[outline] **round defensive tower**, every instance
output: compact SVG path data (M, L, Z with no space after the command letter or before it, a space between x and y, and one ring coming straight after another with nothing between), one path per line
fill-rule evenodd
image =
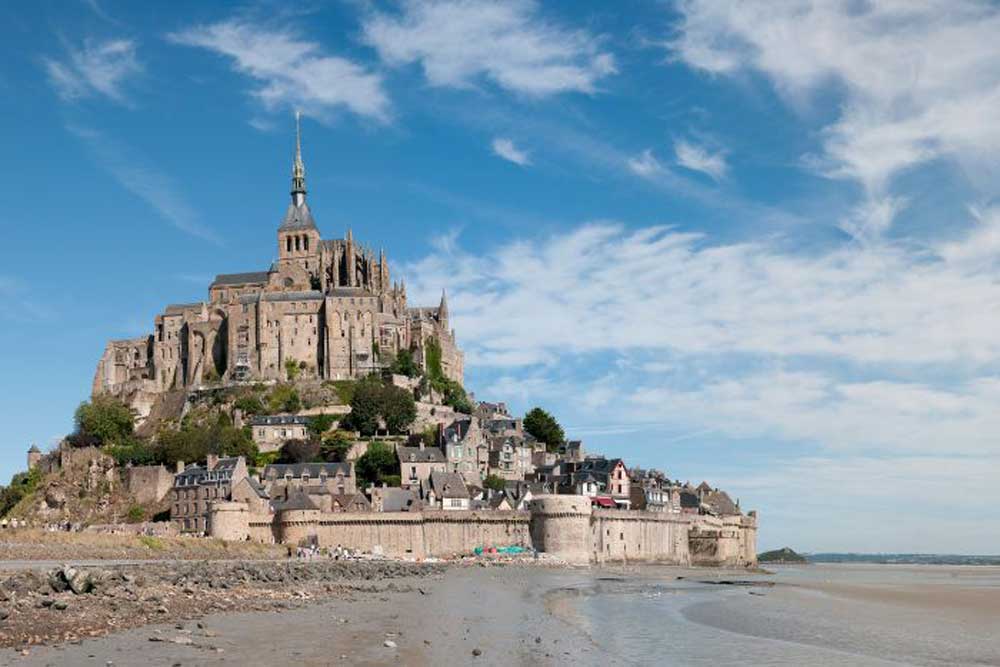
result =
M211 504L209 515L209 527L208 534L212 537L229 541L242 541L247 539L249 534L248 512L245 503L216 501Z
M531 520L531 535L533 544L536 549L574 564L589 564L591 551L590 536L591 502L588 497L575 495L542 495L536 497L530 502Z
M320 514L319 509L286 509L278 511L279 541L284 544L299 545L316 541L318 537L318 529Z

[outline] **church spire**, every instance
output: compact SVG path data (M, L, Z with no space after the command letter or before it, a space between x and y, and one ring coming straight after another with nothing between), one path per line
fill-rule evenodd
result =
M301 154L300 112L296 111L296 147L295 156L292 173L292 188L291 193L294 205L299 206L304 202L306 193L305 180L305 170Z
M442 294L440 303L438 311L438 319L447 329L447 323L449 314L447 304L446 293L444 289L442 289Z

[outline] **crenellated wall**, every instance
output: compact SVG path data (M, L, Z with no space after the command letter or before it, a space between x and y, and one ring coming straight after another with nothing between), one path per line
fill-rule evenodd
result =
M215 502L210 513L210 535L223 539L292 544L314 543L322 547L340 547L398 557L453 557L471 553L477 547L522 546L544 552L574 564L614 562L653 562L685 565L742 566L756 564L756 513L745 516L717 517L659 512L593 509L586 496L550 495L533 498L528 511L457 511L433 510L391 513L371 512L328 513L317 510L286 510L273 514L252 514L243 502Z

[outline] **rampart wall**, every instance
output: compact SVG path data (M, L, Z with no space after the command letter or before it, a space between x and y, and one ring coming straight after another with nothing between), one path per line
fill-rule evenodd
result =
M742 566L756 564L756 514L723 518L658 512L592 509L587 496L540 496L531 501L529 511L464 511L430 510L398 513L362 512L329 513L316 510L287 510L272 514L252 514L242 502L215 502L210 513L210 535L223 539L292 544L313 543L321 547L341 547L395 557L452 557L471 553L476 547L522 546L539 550L574 564L614 562L656 562L685 565Z

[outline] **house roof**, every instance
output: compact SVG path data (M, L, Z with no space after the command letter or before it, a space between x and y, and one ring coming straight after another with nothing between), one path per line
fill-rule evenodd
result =
M250 284L258 284L267 283L269 279L269 272L265 271L258 271L256 272L250 272L226 274L218 274L215 278L210 287L235 285Z
M419 500L415 492L411 490L394 487L390 487L381 490L382 494L382 512L416 511L419 507Z
M711 491L703 496L701 502L714 513L720 515L736 515L741 514L740 510L731 499L725 491Z
M272 505L276 511L289 510L314 510L319 509L306 493L294 489L285 500L272 501Z
M401 462L420 462L443 463L447 461L444 454L438 447L404 447L402 446L397 448L397 456Z
M347 508L360 502L362 504L367 508L370 508L370 503L363 493L358 492L353 494L331 494L331 501L343 507Z
M469 498L469 492L463 478L460 474L447 472L433 471L430 476L430 486L439 498Z
M351 476L351 462L340 462L338 463L306 463L284 464L270 464L265 467L263 473L264 478L281 478L289 474L294 478L301 478L304 473L313 478L319 478L323 472L328 476L336 476L339 471L345 476Z
M614 508L617 506L615 502L612 498L603 496L596 496L592 498L592 503L600 507L610 508Z
M309 418L305 416L295 415L259 415L251 418L249 423L253 426L276 425L304 425L308 423Z

